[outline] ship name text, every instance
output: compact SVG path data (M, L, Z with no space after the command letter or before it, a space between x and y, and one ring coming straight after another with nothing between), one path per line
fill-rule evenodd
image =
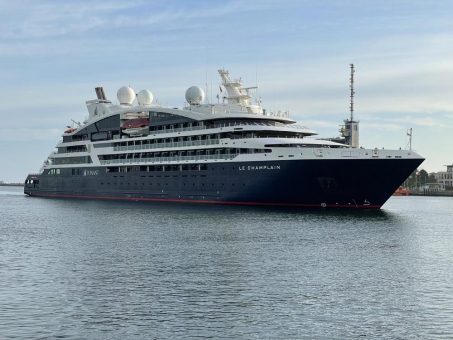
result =
M280 165L251 165L247 166L240 166L238 167L239 171L247 171L266 170L280 170Z

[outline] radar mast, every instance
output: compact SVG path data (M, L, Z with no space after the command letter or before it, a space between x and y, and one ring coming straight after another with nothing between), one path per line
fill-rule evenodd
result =
M227 96L222 98L227 100L229 105L237 105L246 109L247 112L252 113L264 113L260 105L253 105L251 102L252 97L250 91L258 88L256 86L243 88L241 79L232 80L230 79L228 70L223 69L219 69L218 71L221 78L223 87L226 88Z

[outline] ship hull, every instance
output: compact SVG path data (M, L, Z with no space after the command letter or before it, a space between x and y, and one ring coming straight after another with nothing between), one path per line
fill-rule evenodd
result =
M72 168L62 169L59 175L29 175L25 184L24 191L26 195L44 197L116 200L183 202L214 204L320 207L379 209L424 159L350 159L346 160L330 159L321 160L317 159L259 162L243 162L207 163L195 169L177 169L162 171L150 171L143 166L129 167L129 172L107 172L108 167Z

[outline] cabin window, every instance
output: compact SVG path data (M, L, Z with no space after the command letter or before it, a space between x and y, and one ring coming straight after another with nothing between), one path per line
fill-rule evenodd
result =
M92 133L91 138L92 141L96 141L107 140L108 138L108 133L106 132L95 132L97 133Z

